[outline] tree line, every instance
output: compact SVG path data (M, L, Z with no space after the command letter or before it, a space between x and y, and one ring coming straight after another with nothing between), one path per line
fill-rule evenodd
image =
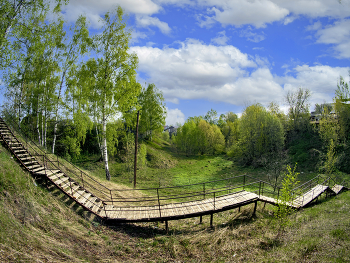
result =
M165 122L166 111L162 94L153 83L143 86L135 80L138 61L136 54L130 53L129 45L132 33L126 28L124 11L119 6L112 12L107 12L101 19L102 26L100 33L92 34L89 29L86 17L80 16L72 27L59 16L60 7L68 1L56 0L53 12L47 1L36 1L26 0L10 1L6 0L1 3L2 16L0 20L1 69L6 101L3 108L17 123L21 129L27 131L41 146L50 151L69 158L75 158L83 152L100 153L104 163L107 179L110 180L108 161L109 156L115 156L118 148L126 150L135 130L137 112L140 112L140 135L152 137L152 132L162 129Z
M311 120L309 100L312 94L308 89L300 88L286 94L284 101L289 107L287 115L282 111L277 102L271 102L267 108L258 103L246 107L240 117L231 112L218 116L216 111L212 109L205 116L191 117L179 128L176 136L173 141L178 150L186 155L201 154L213 154L224 153L244 166L265 167L276 185L280 174L287 164L296 164L302 168L311 169L326 173L332 173L337 170L343 172L349 173L350 135L350 92L348 83L341 77L335 90L335 96L332 103L316 104L314 115L318 118L317 122Z

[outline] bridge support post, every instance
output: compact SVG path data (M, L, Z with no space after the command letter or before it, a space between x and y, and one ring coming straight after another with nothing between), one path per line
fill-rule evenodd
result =
M166 234L168 234L169 230L168 223L167 219L165 222Z
M198 223L202 224L202 216L200 216L200 222Z
M254 209L253 214L255 217L256 213L257 205L257 201L255 201Z
M213 214L210 214L210 227L213 227Z

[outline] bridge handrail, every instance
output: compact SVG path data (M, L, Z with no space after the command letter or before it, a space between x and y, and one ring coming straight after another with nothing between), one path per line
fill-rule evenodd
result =
M33 140L29 138L29 136L22 131L19 127L19 125L10 118L6 118L6 123L10 122L10 123L12 127L17 133L17 134L23 138L27 145L27 147L30 146L32 150L36 153L38 153L34 148L32 145L28 144L28 141L36 146L37 149L43 153L43 154L39 155L39 154L36 156L44 156L46 162L49 161L55 168L59 169L59 166L55 165L53 162L57 162L50 160L47 156L53 153L49 153L44 150L39 146ZM76 169L82 174L83 174L90 179L102 187L109 191L108 193L105 193L98 189L94 188L96 190L106 196L110 193L110 189L93 178L87 174L75 165L69 161L62 157L61 158L63 159L71 165ZM61 162L61 165L74 174L74 171L73 171L63 164ZM82 180L83 186L84 186L86 182ZM58 155L57 159L58 165L59 165ZM79 178L79 175L75 174L76 177ZM88 183L90 187L94 187L92 185ZM19 142L17 138L15 137L18 142Z

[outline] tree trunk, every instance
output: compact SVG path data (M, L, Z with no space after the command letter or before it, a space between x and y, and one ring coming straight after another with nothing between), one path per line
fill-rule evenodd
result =
M38 141L40 146L41 144L41 139L39 125L39 98L38 100L38 104L37 115L37 119L36 123L37 121L36 127L38 135Z
M18 14L20 13L23 6L24 1L22 0L18 3L18 4L15 10L15 15L11 18L6 27L6 29L4 33L3 38L6 39L9 32L10 32L12 25L13 21L17 18Z
M52 148L52 152L54 155L55 150L55 146L57 135L58 117L58 115L59 103L62 89L65 76L66 72L67 71L64 71L62 77L60 85L59 92L57 100L56 111L55 117L54 130L53 143Z
M136 183L137 167L137 154L138 140L138 136L139 120L139 110L137 113L137 123L136 127L135 144L135 149L134 170L134 188L136 188Z
M103 111L102 127L102 131L103 149L103 157L105 165L106 178L109 182L110 180L110 175L108 163L108 157L107 146L106 129L106 124L107 120L106 119L105 114Z

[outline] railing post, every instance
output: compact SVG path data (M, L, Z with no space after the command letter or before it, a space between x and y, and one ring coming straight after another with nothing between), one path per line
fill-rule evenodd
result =
M259 183L259 196L260 198L261 185L261 180Z
M82 171L81 172L81 176L83 188L85 188L84 183Z
M264 182L263 181L262 187L262 191L261 195L263 195L264 186Z
M243 191L245 187L246 176L244 173L243 182Z
M216 193L214 191L214 211L216 208L215 203Z
M280 188L278 187L277 200L278 202L279 198L279 194Z
M160 202L159 192L159 188L157 188L157 192L158 202L159 211L160 217L162 217L161 213Z
M203 201L205 198L205 183L203 183Z
M114 204L112 194L112 192L110 188L110 193L112 204L113 205Z

